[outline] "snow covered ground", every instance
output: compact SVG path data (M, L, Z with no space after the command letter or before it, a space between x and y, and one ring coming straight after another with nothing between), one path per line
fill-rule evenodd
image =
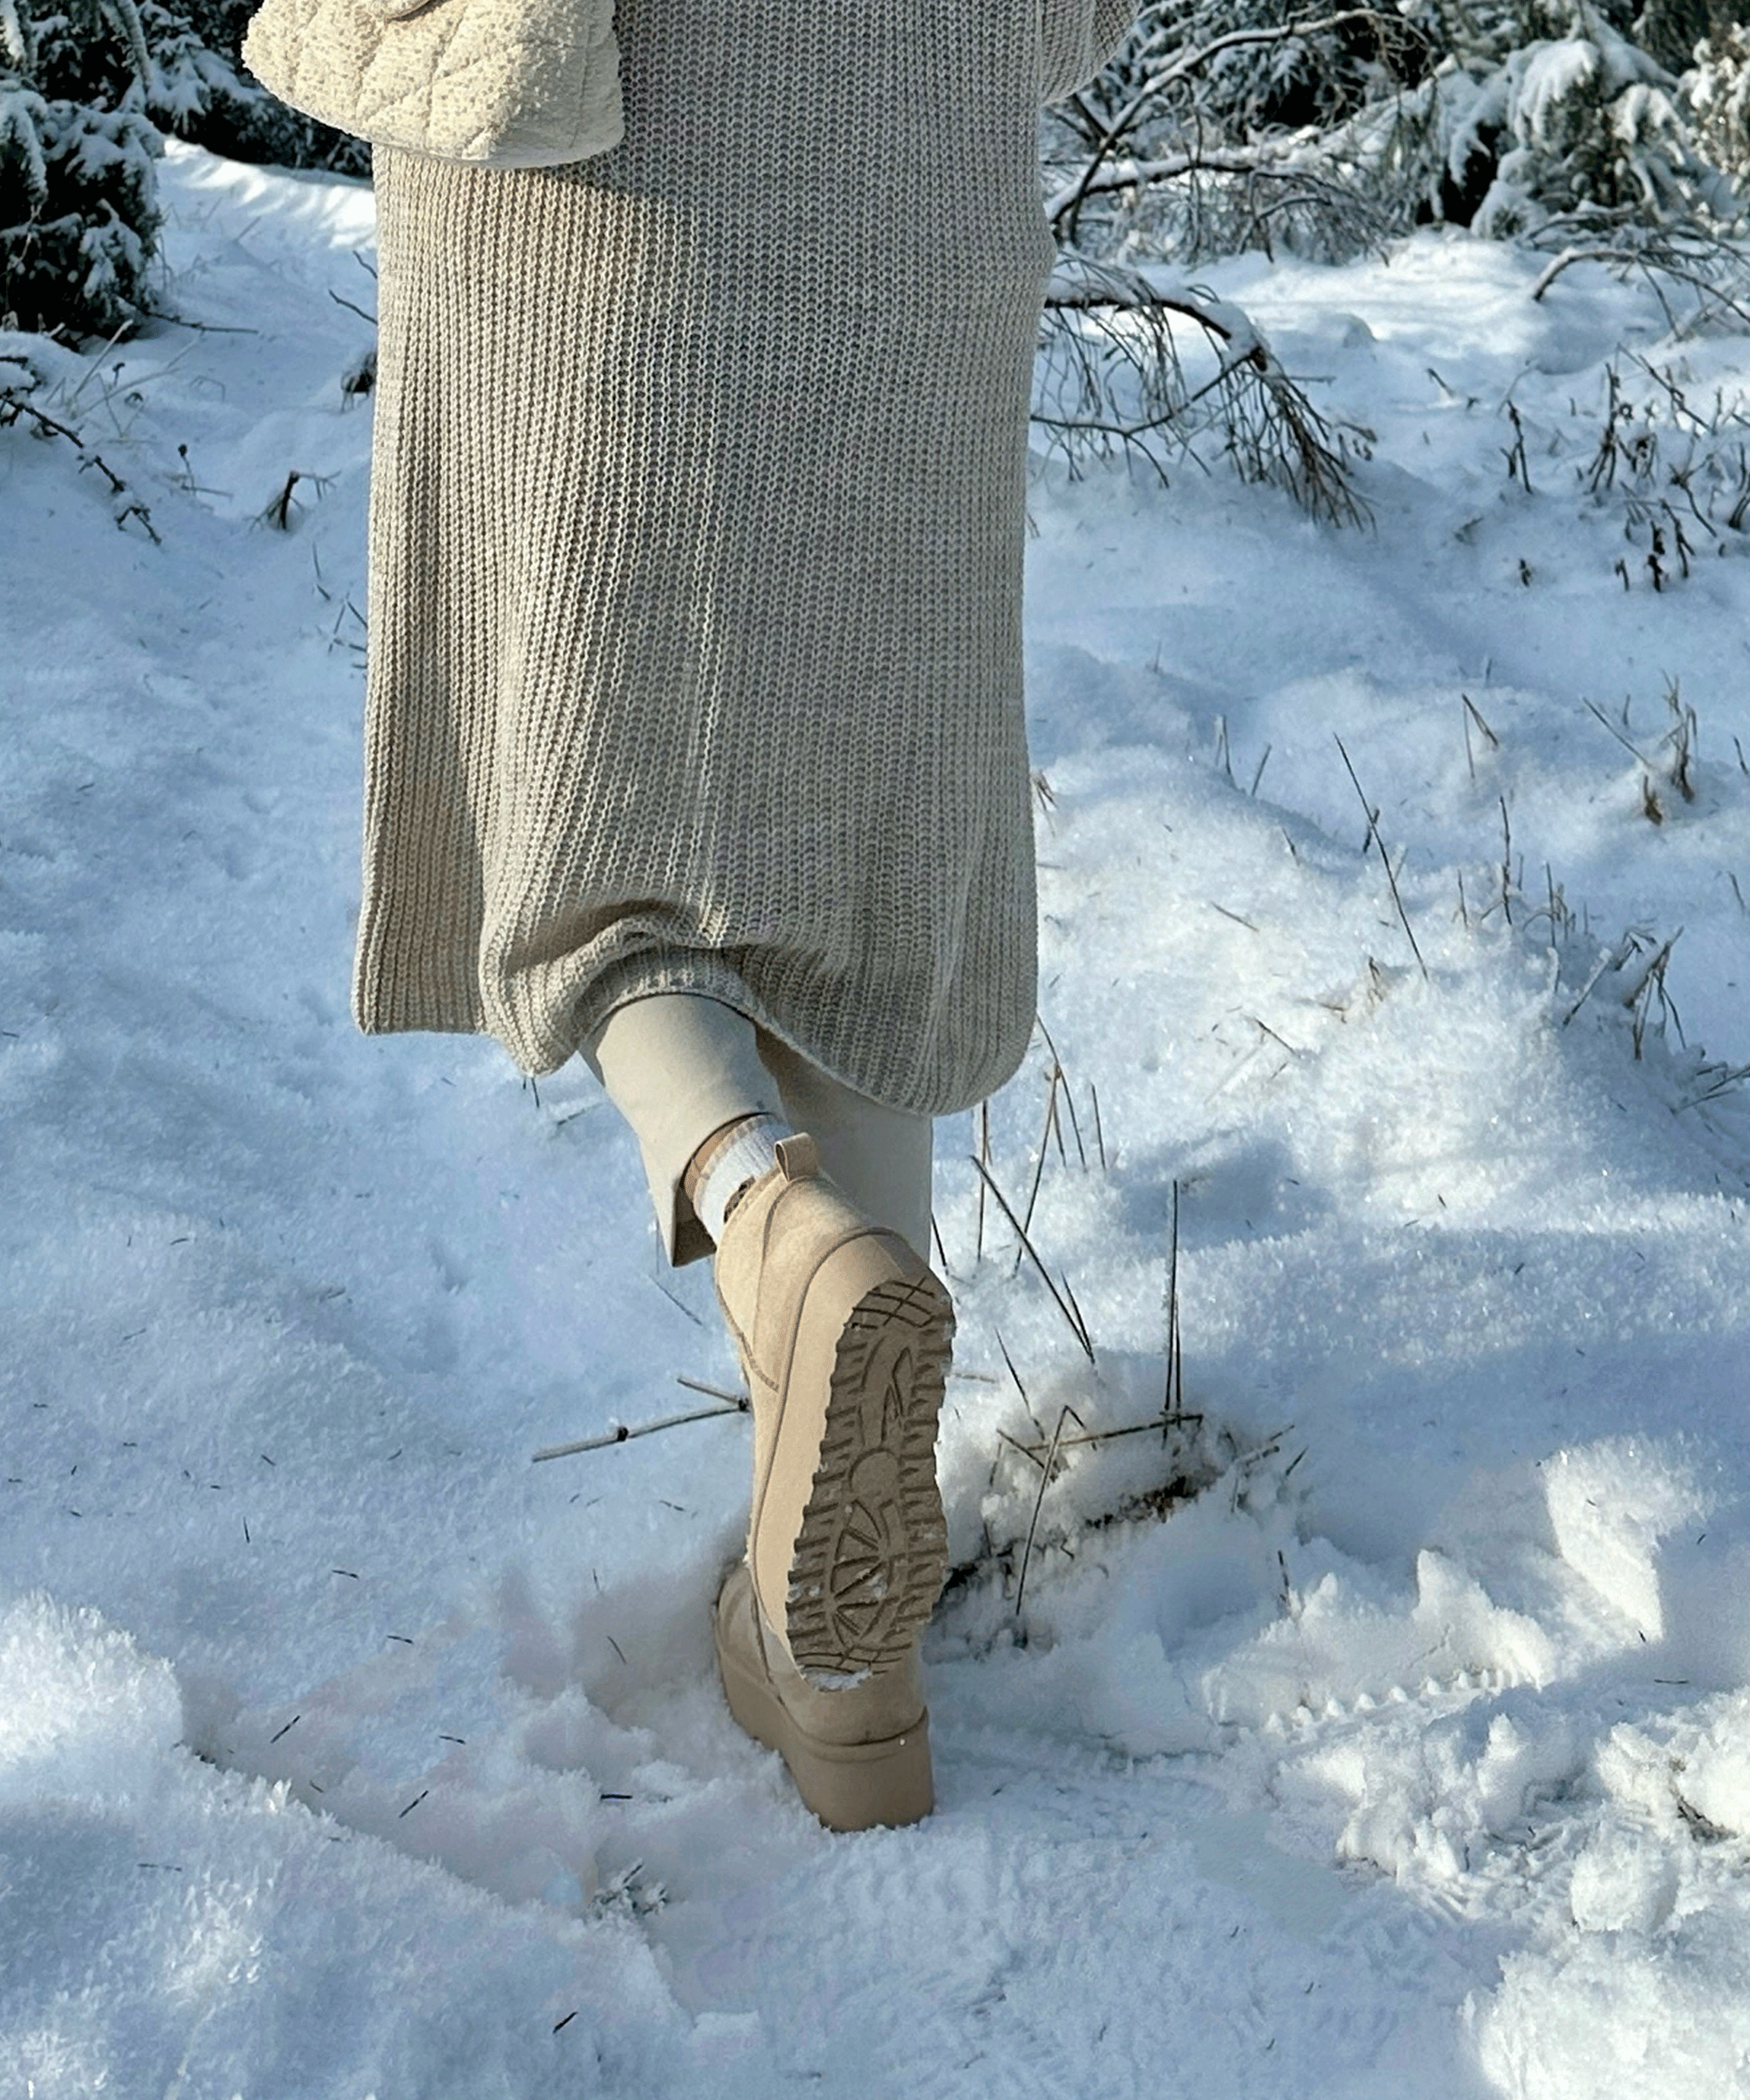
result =
M631 1145L581 1071L528 1088L490 1043L358 1038L347 1019L368 403L342 390L371 338L368 193L173 149L165 170L177 326L88 360L40 353L40 399L130 484L161 545L61 440L1 431L0 834L0 2084L9 2095L402 2096L1162 2094L1330 2100L1750 2093L1750 551L1748 341L1673 342L1651 294L1571 270L1539 303L1526 258L1442 236L1341 270L1242 260L1214 272L1329 411L1370 427L1372 532L1332 533L1225 472L1036 481L1030 629L1043 868L1044 1043L990 1114L992 1170L1073 1309L1094 1360L970 1168L975 1118L941 1126L937 1221L963 1325L942 1452L959 1575L930 1641L940 1811L917 1830L829 1838L729 1719L711 1676L706 1610L742 1519L747 1425L734 1416L536 1466L536 1449L704 1403L674 1382L734 1383L702 1272L662 1269ZM1184 1418L1118 1438L1162 1414L1175 1183ZM1391 856L1400 915L1338 736ZM1060 1146L1037 1163L1056 1061ZM1623 408L1594 492L1612 369Z

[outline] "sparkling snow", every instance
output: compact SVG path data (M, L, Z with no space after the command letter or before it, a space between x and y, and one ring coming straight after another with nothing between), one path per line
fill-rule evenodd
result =
M992 1173L1062 1294L1087 1326L1094 1362L970 1167L976 1118L941 1125L936 1217L963 1326L941 1449L957 1579L929 1643L940 1811L917 1830L829 1838L730 1720L712 1681L706 1608L742 1521L747 1425L734 1416L536 1466L535 1449L677 1411L736 1375L701 1272L663 1269L630 1144L581 1070L529 1088L491 1043L356 1036L348 1019L369 399L342 392L369 343L371 200L357 183L243 169L174 147L165 167L176 325L84 358L0 337L0 373L33 355L42 401L130 484L120 505L60 441L0 431L7 576L0 796L0 2080L20 2094L443 2096L1190 2093L1202 2100L1686 2100L1750 2091L1750 534L1742 522L1750 340L1675 341L1652 293L1571 269L1537 302L1534 260L1433 234L1341 270L1245 258L1210 271L1329 412L1370 430L1369 533L1320 529L1224 469L1034 479L1029 624L1042 871L1043 1039L990 1115ZM1161 1414L1175 1184L1185 1420L1101 1440ZM1620 446L1598 469L1614 370ZM1673 778L1691 708L1690 799Z

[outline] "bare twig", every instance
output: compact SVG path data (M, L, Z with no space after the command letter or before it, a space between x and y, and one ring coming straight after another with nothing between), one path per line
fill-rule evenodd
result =
M1357 22L1383 20L1372 7L1346 9L1318 20L1231 31L1199 46L1179 48L1162 65L1153 69L1113 119L1103 127L1075 183L1051 206L1051 224L1060 239L1073 244L1078 235L1081 206L1114 151L1175 84L1203 69L1234 50L1303 39Z
M27 417L41 435L57 436L71 444L79 457L79 472L94 467L104 479L116 502L112 514L119 529L131 518L136 519L155 546L163 544L144 503L132 496L129 487L77 430L46 413L24 394L0 389L0 429L6 428L22 417Z
M377 325L377 317L329 287L328 295L337 304L353 312L373 328Z
M604 1434L540 1449L533 1454L531 1462L541 1462L615 1445L690 1423L748 1412L749 1402L746 1396L725 1395L726 1405L672 1414L636 1425L618 1424ZM676 1382L701 1392L715 1392L719 1390L684 1378Z

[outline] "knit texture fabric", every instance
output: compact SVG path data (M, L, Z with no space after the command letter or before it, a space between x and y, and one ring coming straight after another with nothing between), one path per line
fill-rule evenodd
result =
M1038 108L1095 70L1129 25L1131 0L874 0L828 9L782 0L621 0L617 14L628 132L614 151L572 167L489 170L386 151L377 155L381 339L372 506L365 866L354 1007L364 1029L489 1030L532 1072L555 1068L625 999L668 990L720 998L872 1100L927 1114L969 1105L1009 1077L1024 1052L1035 1011L1035 908L1020 624L1031 358L1053 251L1038 193Z

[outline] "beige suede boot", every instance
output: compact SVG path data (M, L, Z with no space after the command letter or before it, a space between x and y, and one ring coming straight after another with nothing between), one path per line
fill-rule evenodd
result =
M804 1803L831 1829L845 1831L915 1823L929 1814L933 1806L932 1779L921 1671L914 1646L901 1665L848 1689L823 1690L810 1684L791 1665L761 1621L748 1568L743 1562L730 1573L718 1598L714 1629L721 1679L732 1714L747 1735L782 1755Z
M800 1135L778 1143L779 1164L743 1192L725 1221L714 1268L717 1293L749 1381L754 1423L754 1476L748 1552L754 1595L777 1644L804 1675L821 1684L841 1686L905 1665L937 1599L946 1571L946 1533L934 1467L935 1434L954 1323L946 1291L898 1233L872 1224L821 1172L813 1140Z

